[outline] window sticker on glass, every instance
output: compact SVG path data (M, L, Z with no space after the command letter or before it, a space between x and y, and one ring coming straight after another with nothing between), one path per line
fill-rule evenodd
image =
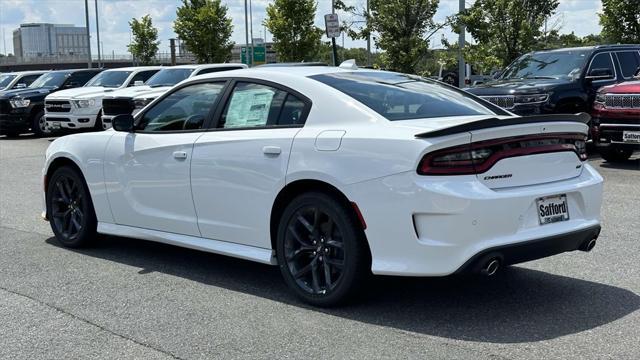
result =
M266 125L271 105L275 92L268 88L249 88L249 86L241 86L245 89L236 88L229 103L224 126L225 128L240 127L249 127L262 126Z

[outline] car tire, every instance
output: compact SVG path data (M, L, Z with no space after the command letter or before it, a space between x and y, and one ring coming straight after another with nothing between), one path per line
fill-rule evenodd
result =
M309 192L294 198L285 209L279 221L276 253L280 269L285 282L299 298L312 305L323 307L333 306L352 300L366 282L370 274L370 254L363 231L351 209L333 197L322 192Z
M609 162L623 162L629 159L633 152L631 149L624 149L613 147L602 149L599 151L603 159Z
M44 110L40 110L33 118L31 127L34 134L38 137L43 137L50 136L52 132L48 127L46 123Z
M11 131L7 131L0 134L1 135L5 135L7 139L8 138L15 138L19 137L20 133L20 132Z
M97 221L93 205L88 188L82 176L78 170L70 166L62 166L54 171L48 181L46 196L47 215L53 232L58 240L63 246L73 248L83 247L89 245L97 239Z

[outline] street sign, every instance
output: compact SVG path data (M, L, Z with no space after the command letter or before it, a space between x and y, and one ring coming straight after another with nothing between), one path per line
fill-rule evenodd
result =
M255 65L264 64L266 61L266 48L263 46L254 46L253 57L253 64Z
M324 17L327 37L332 38L340 37L341 33L341 29L339 21L338 16L337 14L326 14Z

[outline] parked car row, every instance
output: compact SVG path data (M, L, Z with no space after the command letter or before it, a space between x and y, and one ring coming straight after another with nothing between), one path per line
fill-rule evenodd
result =
M103 130L110 127L111 120L115 115L135 113L151 101L168 90L172 86L189 77L213 72L246 68L245 64L204 64L200 65L185 65L168 67L154 66L121 68L105 70L101 69L83 69L48 71L30 71L0 74L0 135L15 136L30 131L39 136L46 136L58 129L74 130L85 129ZM103 99L106 99L106 106L103 110Z
M494 80L465 90L487 101L518 115L556 114L586 112L592 114L591 137L604 158L609 161L619 161L628 159L634 151L640 149L640 88L636 76L640 76L640 45L608 45L539 51L526 54L517 59L502 72L501 76Z

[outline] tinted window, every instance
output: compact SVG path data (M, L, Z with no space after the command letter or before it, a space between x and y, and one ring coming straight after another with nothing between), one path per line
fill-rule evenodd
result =
M224 87L224 82L218 83L207 83L191 85L180 89L172 93L156 104L143 115L136 126L137 129L147 131L165 131L194 130L201 129L208 114Z
M172 86L185 79L189 77L193 71L193 69L174 69L168 68L162 70L158 72L147 81L146 85L153 87L168 86Z
M0 89L2 89L9 85L9 83L17 76L15 75L0 75Z
M389 120L403 120L421 118L472 115L494 115L495 113L469 96L432 81L413 76L403 74L386 72L341 72L337 73L310 76L314 79L335 88L361 102Z
M303 119L303 113L305 106L304 102L292 95L288 94L285 101L279 116L278 121L278 125L296 125L303 124L305 119Z
M577 78L584 66L587 56L587 52L583 51L554 51L552 52L546 52L525 54L516 60L506 69L501 77L503 79L538 78Z
M634 76L640 67L640 53L637 51L626 51L622 52L616 52L617 56L622 73L625 78L629 78Z
M241 69L244 67L236 66L230 66L226 67L221 67L209 68L203 69L197 73L197 75L201 75L203 74L232 70Z
M69 72L50 72L41 76L32 83L29 87L33 88L46 87L61 87L69 75Z
M146 82L149 78L159 71L160 70L149 70L147 71L142 71L133 76L128 86L131 87L131 86L135 86L135 82L138 81Z
M595 55L592 61L587 75L594 69L609 69L612 75L616 73L615 72L611 58L610 53L602 53Z
M282 107L288 94L285 91L265 85L245 82L238 82L234 88L226 107L222 117L220 127L225 128L236 128L259 127L270 125L279 125Z
M18 83L22 83L26 85L24 86L28 86L32 84L35 80L41 76L41 74L37 74L35 75L28 75L21 78L18 82Z
M88 82L91 79L98 74L98 72L90 71L81 71L83 72L78 72L74 73L71 75L67 84L72 84L72 86L82 86Z
M85 86L100 86L108 88L115 88L120 87L124 83L131 73L131 71L104 71L92 78Z

